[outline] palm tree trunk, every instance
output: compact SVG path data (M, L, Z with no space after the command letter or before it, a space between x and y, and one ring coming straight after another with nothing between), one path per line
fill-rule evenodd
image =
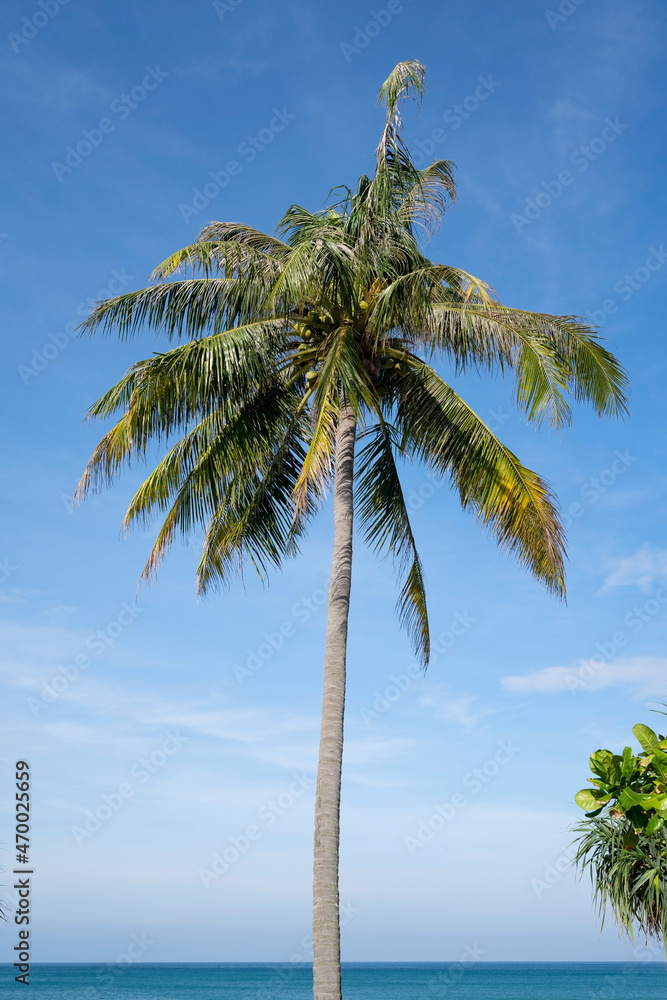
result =
M335 474L333 509L334 530L332 564L328 598L323 700L315 811L313 895L313 980L315 1000L341 1000L339 898L339 823L346 671L346 651L351 582L353 520L353 475L356 429L356 417L349 405L343 402L336 435Z

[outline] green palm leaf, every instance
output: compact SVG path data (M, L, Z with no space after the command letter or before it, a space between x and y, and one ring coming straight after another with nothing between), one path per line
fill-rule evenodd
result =
M467 404L425 363L412 368L403 378L403 396L398 405L397 426L403 436L405 449L412 451L441 475L450 477L459 494L462 507L473 511L483 524L493 531L501 547L511 552L551 591L564 595L564 538L554 499L547 485L538 475L526 468L512 452L503 445Z
M577 825L575 829L578 834L573 862L581 874L588 872L593 889L594 900L602 926L608 914L632 940L636 929L647 938L655 938L664 942L667 931L667 834L664 828L641 839L635 846L628 848L628 834L633 829L628 820L602 817L587 820Z
M368 433L369 439L358 455L357 510L364 530L366 542L379 552L385 550L392 554L399 568L407 572L397 605L399 620L408 633L414 648L425 667L428 663L430 654L430 638L425 585L423 571L396 466L393 453L400 451L396 429L384 423Z

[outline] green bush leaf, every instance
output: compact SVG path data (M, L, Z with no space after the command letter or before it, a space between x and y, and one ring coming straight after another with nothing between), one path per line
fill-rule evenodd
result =
M629 778L637 768L638 765L637 760L632 753L632 749L629 747L625 747L623 751L621 769L621 778Z
M623 843L623 848L627 850L633 850L637 846L639 839L638 834L632 829L630 829L625 836Z
M663 817L656 813L650 820L643 832L647 835L651 835L663 827L665 820Z
M644 806L645 803L650 800L651 796L636 792L629 788L624 788L619 797L619 801L622 807L627 810L635 806Z
M638 724L633 727L633 733L644 750L646 752L650 754L662 754L658 738L655 732L645 725Z
M621 767L622 759L620 755L612 755L609 764L609 772L612 783L616 784L620 781L621 775Z
M596 789L583 789L576 793L575 798L576 804L586 811L596 810L608 802L610 797L606 793Z
M613 766L613 754L608 750L601 749L592 754L589 761L591 771L596 774L605 781L613 783L615 776L615 770Z

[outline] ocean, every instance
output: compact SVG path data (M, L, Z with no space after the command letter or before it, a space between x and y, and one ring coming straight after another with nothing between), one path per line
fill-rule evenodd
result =
M664 1000L667 992L667 972L664 962L617 963L476 963L348 963L343 966L343 992L345 1000L554 1000ZM311 970L307 965L206 963L188 964L159 964L140 963L125 966L88 964L32 964L29 995L44 1000L173 1000L311 1000ZM11 965L0 965L0 997L23 997L23 985L14 981L15 971Z

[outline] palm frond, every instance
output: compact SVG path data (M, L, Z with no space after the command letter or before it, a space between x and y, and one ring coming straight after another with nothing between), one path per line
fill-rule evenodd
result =
M105 300L99 303L80 327L83 331L94 332L98 330L105 335L115 330L121 340L136 334L143 328L158 331L169 339L185 337L192 339L221 331L228 327L265 316L265 301L275 275L263 275L255 280L245 280L235 277L185 279L180 281L167 282Z
M195 274L199 272L206 276L217 273L231 276L240 271L246 271L250 264L256 270L265 268L271 271L280 267L282 262L289 257L290 248L277 238L240 223L224 223L212 222L202 229L194 243L172 254L153 271L150 277L153 282L163 280L178 272L190 270Z
M302 510L308 504L311 497L321 498L326 493L333 469L337 421L340 414L339 358L343 339L341 330L332 336L332 348L328 350L310 397L305 398L304 404L311 402L311 418L313 430L306 455L294 487L294 501L297 510Z
M234 576L244 573L244 559L249 559L259 576L264 580L270 568L279 568L284 559L298 554L298 542L318 507L318 498L309 493L298 507L294 500L297 484L306 455L302 437L301 414L294 414L290 425L265 468L258 469L253 476L239 477L210 520L203 546L202 557L197 570L197 589L200 594L216 587L229 587Z
M397 65L383 84L378 94L377 103L387 109L386 123L378 148L378 169L389 160L394 161L401 158L407 151L399 139L402 126L400 106L405 99L413 99L420 108L423 96L425 81L425 67L417 60L408 60ZM407 162L411 162L408 155Z
M456 200L457 193L454 175L454 164L448 160L436 160L423 170L419 170L412 187L406 194L398 209L399 220L412 229L416 225L420 226L429 238L441 227L447 207Z
M95 450L77 488L75 497L80 503L91 492L111 483L123 466L145 456L148 448L179 431L185 431L214 412L226 420L254 397L259 387L272 381L276 365L276 349L281 340L282 322L274 321L256 323L182 345L164 354L136 363L122 380L91 407L89 417L104 417L124 407L124 413L114 428L107 433Z
M399 619L409 636L416 654L424 666L428 665L430 654L430 636L424 575L394 457L394 452L400 452L397 432L391 425L382 424L368 432L368 441L358 455L356 505L367 543L378 552L385 550L391 553L401 571L408 570L397 603Z
M176 493L179 524L183 536L196 527L203 527L218 508L224 495L245 477L253 477L258 470L268 466L287 429L291 427L300 396L297 388L280 377L262 383L254 397L231 413L225 412L226 408L216 409L176 443L146 479L131 501L123 525L126 530L138 523L146 527L157 512L169 510Z
M441 350L450 347L454 325L448 311L449 307L442 304L443 298L456 303L461 312L470 304L482 304L488 309L494 305L493 293L488 285L459 268L443 265L434 265L422 258L413 262L407 272L392 276L375 298L371 316L373 328L384 331L398 328L402 333L420 344L423 349L432 353L437 346ZM474 357L480 357L478 341L470 336L465 341L458 330L455 343L462 358L468 358L466 347ZM494 348L493 360L498 358L498 347Z
M471 408L426 364L411 367L401 381L396 423L406 447L443 476L450 477L459 494L462 507L471 510L495 535L500 547L514 554L548 590L560 595L564 595L564 536L555 501L547 484L536 474L524 466L514 454L501 443Z
M590 877L597 911L603 925L609 913L620 929L633 939L635 927L647 939L654 938L662 941L666 948L665 937L667 930L667 835L664 829L640 840L636 847L628 849L623 844L631 825L626 819L616 819L606 816L583 821L574 828L578 835L573 863L582 875L586 871Z
M552 426L563 427L571 421L571 411L568 398L591 404L598 414L619 416L627 411L627 375L618 361L603 345L593 330L576 317L563 317L508 308L490 298L482 302L477 295L462 303L454 298L434 305L434 322L428 338L432 350L443 350L451 355L461 370L482 365L488 368L513 369L516 374L516 402L534 422L547 418Z

